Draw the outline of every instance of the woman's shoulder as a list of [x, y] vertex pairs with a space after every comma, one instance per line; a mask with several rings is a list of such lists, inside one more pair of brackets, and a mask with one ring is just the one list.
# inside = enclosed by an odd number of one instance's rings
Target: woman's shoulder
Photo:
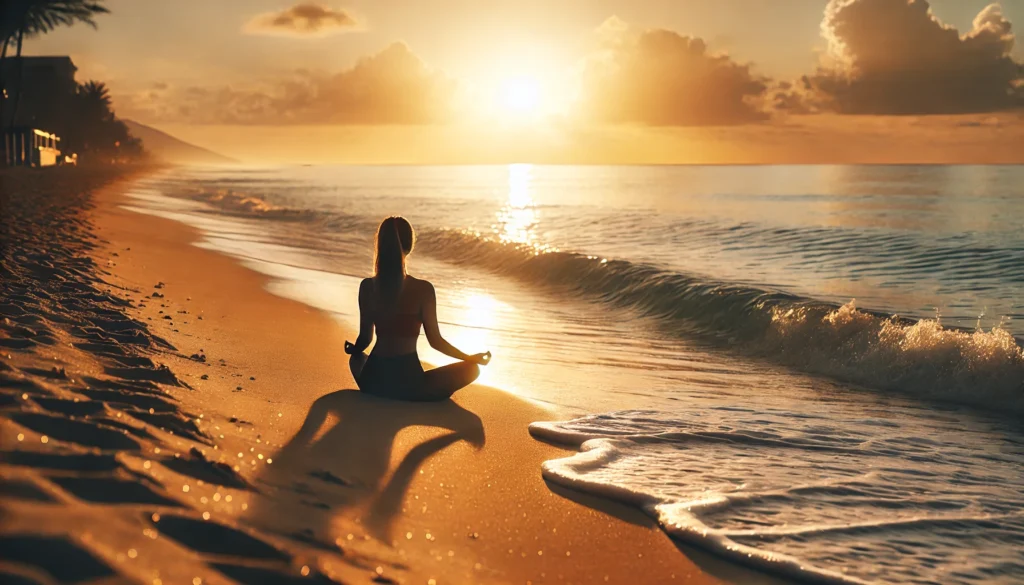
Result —
[[433, 290], [433, 286], [428, 280], [407, 275], [406, 282], [417, 290], [420, 291], [428, 291]]
[[372, 293], [375, 289], [375, 281], [373, 277], [367, 277], [360, 280], [359, 291], [360, 295]]

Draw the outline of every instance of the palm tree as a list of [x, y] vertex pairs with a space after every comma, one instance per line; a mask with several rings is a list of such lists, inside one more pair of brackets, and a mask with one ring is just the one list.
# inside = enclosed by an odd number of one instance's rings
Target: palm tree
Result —
[[[94, 15], [110, 12], [104, 5], [105, 0], [4, 0], [0, 5], [0, 38], [3, 44], [0, 50], [0, 124], [3, 119], [3, 105], [6, 95], [3, 82], [3, 62], [12, 41], [16, 44], [16, 55], [19, 59], [18, 73], [19, 85], [22, 72], [22, 49], [24, 38], [46, 33], [60, 26], [70, 26], [78, 22], [83, 22], [95, 28]], [[12, 127], [16, 118], [21, 93], [20, 89], [15, 95], [12, 118]]]
[[65, 148], [83, 156], [82, 161], [87, 163], [137, 160], [144, 156], [144, 151], [141, 141], [132, 137], [125, 123], [117, 119], [112, 109], [112, 103], [109, 90], [104, 83], [91, 80], [77, 86], [69, 117], [61, 131]]
[[75, 151], [87, 151], [94, 150], [113, 144], [118, 138], [108, 139], [116, 120], [111, 108], [112, 104], [108, 88], [104, 83], [91, 80], [77, 86], [67, 123], [63, 129], [65, 141], [65, 146]]
[[113, 113], [111, 108], [112, 102], [109, 91], [105, 83], [92, 80], [78, 86], [76, 93], [79, 103], [82, 109], [90, 118], [100, 120], [108, 120], [113, 118]]

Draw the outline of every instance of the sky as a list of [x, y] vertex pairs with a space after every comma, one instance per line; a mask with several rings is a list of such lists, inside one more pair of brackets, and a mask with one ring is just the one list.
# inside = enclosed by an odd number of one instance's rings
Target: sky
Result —
[[332, 0], [325, 2], [274, 0], [107, 0], [111, 14], [97, 18], [98, 30], [79, 24], [26, 42], [27, 54], [70, 54], [79, 68], [78, 78], [106, 81], [118, 114], [246, 161], [263, 162], [481, 163], [485, 162], [640, 163], [827, 162], [1024, 162], [1024, 50], [1016, 41], [1012, 23], [1024, 21], [1024, 0], [771, 0], [487, 0]]

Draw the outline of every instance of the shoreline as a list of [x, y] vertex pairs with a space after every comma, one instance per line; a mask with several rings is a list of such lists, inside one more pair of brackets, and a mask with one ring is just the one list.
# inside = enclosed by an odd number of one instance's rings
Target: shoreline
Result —
[[[167, 417], [152, 419], [134, 430], [162, 439], [148, 448], [176, 451], [158, 474], [143, 460], [127, 465], [153, 484], [153, 493], [187, 512], [192, 533], [216, 525], [229, 543], [215, 560], [187, 560], [152, 537], [117, 552], [102, 541], [127, 538], [100, 533], [84, 546], [122, 575], [145, 556], [148, 571], [176, 571], [203, 572], [203, 582], [247, 581], [246, 575], [319, 576], [351, 582], [452, 583], [577, 582], [657, 583], [780, 582], [696, 551], [683, 552], [643, 511], [545, 484], [540, 463], [575, 452], [532, 439], [526, 425], [550, 417], [545, 411], [501, 391], [475, 385], [457, 393], [452, 403], [416, 405], [383, 401], [354, 392], [342, 349], [345, 338], [355, 337], [323, 312], [267, 292], [268, 278], [219, 253], [197, 247], [198, 231], [177, 222], [122, 209], [132, 176], [108, 184], [92, 196], [92, 231], [105, 240], [90, 252], [95, 264], [106, 273], [97, 287], [126, 302], [123, 312], [177, 349], [146, 349], [159, 371], [181, 386], [160, 385], [182, 414], [173, 425]], [[35, 469], [23, 470], [4, 458], [0, 465], [5, 477], [15, 472], [36, 482]], [[20, 376], [40, 376], [11, 359]], [[82, 365], [83, 369], [108, 373], [118, 368]], [[208, 555], [197, 542], [186, 542], [186, 547]], [[126, 515], [145, 516], [137, 503]], [[72, 362], [65, 369], [76, 391]], [[175, 485], [183, 475], [199, 482]], [[10, 505], [23, 517], [23, 505]]]

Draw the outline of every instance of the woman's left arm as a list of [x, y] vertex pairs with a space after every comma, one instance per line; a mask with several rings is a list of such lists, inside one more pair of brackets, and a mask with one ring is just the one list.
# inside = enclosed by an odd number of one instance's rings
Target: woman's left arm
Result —
[[374, 332], [372, 298], [372, 281], [369, 279], [364, 279], [360, 285], [358, 296], [360, 316], [360, 332], [355, 344], [346, 343], [346, 350], [348, 354], [363, 353], [372, 341]]

